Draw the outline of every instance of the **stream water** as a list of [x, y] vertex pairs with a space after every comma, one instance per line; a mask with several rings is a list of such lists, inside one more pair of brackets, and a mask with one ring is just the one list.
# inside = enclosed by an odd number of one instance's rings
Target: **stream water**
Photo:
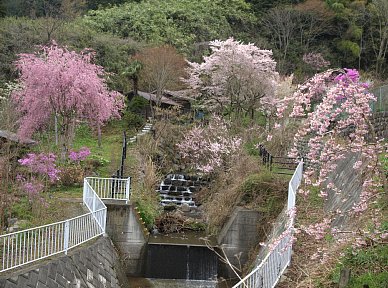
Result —
[[[202, 239], [204, 233], [196, 233], [190, 232], [177, 234], [163, 235], [159, 234], [150, 236], [146, 253], [145, 278], [129, 278], [130, 287], [133, 288], [169, 287], [174, 288], [186, 287], [191, 288], [211, 288], [220, 287], [217, 285], [218, 263], [218, 259], [216, 255], [205, 243]], [[216, 243], [213, 238], [208, 242], [211, 247]]]

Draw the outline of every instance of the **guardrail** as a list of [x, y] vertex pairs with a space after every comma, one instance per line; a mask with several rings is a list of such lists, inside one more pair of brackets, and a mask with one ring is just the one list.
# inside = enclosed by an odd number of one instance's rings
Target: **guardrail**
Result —
[[[107, 179], [112, 178], [96, 178], [91, 177], [84, 179], [83, 198], [83, 202], [90, 212], [83, 215], [55, 223], [2, 235], [0, 235], [0, 273], [8, 270], [64, 252], [66, 255], [68, 250], [88, 241], [105, 233], [106, 226], [107, 208], [101, 199], [129, 200], [130, 178], [126, 179], [115, 179], [114, 186], [105, 185]], [[98, 196], [109, 195], [103, 191], [102, 189], [113, 189], [115, 198], [108, 198]], [[120, 193], [124, 190], [124, 197]], [[100, 192], [96, 193], [95, 188]]]
[[97, 194], [99, 198], [106, 200], [124, 200], [127, 204], [130, 197], [130, 185], [131, 179], [129, 176], [127, 179], [109, 178], [88, 177], [84, 179]]
[[261, 158], [262, 164], [267, 167], [270, 171], [274, 171], [275, 173], [280, 174], [292, 175], [293, 171], [296, 169], [297, 165], [297, 158], [286, 157], [282, 156], [274, 156], [270, 153], [266, 149], [261, 143], [258, 148], [259, 155]]
[[271, 288], [275, 287], [291, 260], [292, 246], [292, 238], [294, 219], [294, 213], [290, 213], [295, 206], [296, 193], [302, 179], [303, 165], [303, 161], [300, 161], [289, 183], [288, 193], [287, 212], [291, 218], [283, 232], [275, 241], [275, 246], [270, 249], [270, 251], [260, 264], [250, 273], [232, 288]]

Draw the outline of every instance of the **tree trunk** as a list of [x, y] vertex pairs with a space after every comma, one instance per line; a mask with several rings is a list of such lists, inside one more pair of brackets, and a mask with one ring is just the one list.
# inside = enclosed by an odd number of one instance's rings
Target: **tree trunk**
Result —
[[138, 84], [139, 80], [138, 77], [134, 77], [132, 78], [133, 82], [133, 90], [134, 96], [137, 96], [138, 94]]
[[55, 116], [55, 144], [58, 148], [58, 117], [56, 112], [54, 118]]
[[97, 133], [98, 131], [98, 147], [101, 148], [102, 143], [101, 130], [101, 126], [102, 125], [98, 124]]

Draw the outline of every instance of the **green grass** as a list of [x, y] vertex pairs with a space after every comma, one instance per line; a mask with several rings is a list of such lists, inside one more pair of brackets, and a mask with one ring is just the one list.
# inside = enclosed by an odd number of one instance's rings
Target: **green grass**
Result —
[[338, 283], [341, 269], [348, 268], [351, 270], [351, 276], [349, 284], [345, 287], [350, 288], [366, 287], [373, 288], [388, 288], [388, 246], [383, 244], [369, 247], [354, 251], [349, 248], [340, 263], [332, 274], [333, 282]]
[[[69, 186], [63, 186], [59, 185], [50, 187], [48, 191], [40, 195], [45, 198], [48, 206], [41, 209], [32, 209], [27, 196], [21, 196], [18, 200], [11, 208], [12, 217], [15, 217], [22, 221], [23, 229], [38, 226], [63, 220], [70, 217], [74, 217], [80, 210], [80, 203], [64, 201], [60, 199], [67, 198], [82, 198], [83, 190], [82, 183]], [[119, 120], [115, 120], [107, 124], [102, 130], [102, 144], [99, 148], [97, 136], [92, 130], [85, 125], [82, 125], [77, 129], [72, 147], [69, 149], [76, 150], [82, 147], [88, 147], [91, 151], [90, 159], [94, 162], [99, 162], [94, 173], [102, 177], [110, 177], [119, 167], [121, 155], [123, 131], [126, 126], [125, 121]], [[31, 152], [40, 153], [44, 151], [60, 152], [55, 146], [53, 132], [49, 132], [44, 134], [39, 135], [39, 144], [26, 151], [26, 153]], [[130, 160], [131, 156], [127, 155], [127, 164]]]
[[33, 218], [34, 217], [30, 208], [30, 206], [29, 201], [27, 197], [21, 197], [18, 202], [13, 204], [11, 208], [11, 212], [12, 216], [17, 218], [23, 220], [31, 221]]
[[122, 140], [123, 138], [122, 134], [123, 130], [122, 123], [118, 121], [113, 121], [103, 128], [101, 148], [98, 145], [98, 140], [96, 135], [85, 125], [81, 126], [77, 129], [72, 149], [77, 150], [83, 147], [87, 147], [91, 150], [91, 154], [90, 158], [99, 161], [102, 165], [98, 167], [96, 173], [99, 175], [104, 177], [111, 176], [118, 167], [121, 155]]
[[55, 197], [60, 198], [82, 198], [83, 192], [83, 187], [81, 186], [75, 185], [77, 186], [62, 186], [54, 187], [50, 189], [50, 192], [55, 194]]

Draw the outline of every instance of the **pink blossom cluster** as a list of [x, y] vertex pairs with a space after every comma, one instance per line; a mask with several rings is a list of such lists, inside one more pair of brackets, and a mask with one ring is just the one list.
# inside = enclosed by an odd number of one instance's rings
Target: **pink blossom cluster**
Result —
[[296, 207], [294, 207], [290, 209], [286, 212], [287, 219], [286, 217], [285, 229], [280, 235], [272, 239], [266, 244], [262, 242], [260, 244], [261, 246], [265, 246], [266, 247], [271, 251], [275, 250], [279, 245], [282, 241], [283, 242], [281, 246], [283, 247], [280, 252], [280, 253], [284, 253], [288, 251], [292, 246], [294, 242], [298, 239], [293, 235], [300, 232], [299, 230], [294, 228], [294, 224], [296, 213]]
[[113, 116], [119, 117], [119, 111], [123, 106], [123, 96], [116, 92], [109, 91], [103, 77], [104, 71], [102, 67], [91, 63], [94, 55], [90, 50], [86, 50], [79, 54], [66, 48], [61, 48], [55, 43], [49, 46], [44, 46], [39, 53], [31, 54], [20, 54], [16, 66], [20, 71], [20, 79], [23, 89], [14, 91], [12, 96], [22, 116], [20, 121], [19, 135], [23, 137], [31, 137], [36, 130], [45, 126], [55, 113], [63, 132], [76, 120], [85, 120], [95, 127], [101, 125]]
[[235, 154], [239, 149], [241, 145], [241, 138], [235, 137], [231, 137], [229, 134], [229, 129], [227, 123], [220, 117], [213, 115], [208, 126], [204, 127], [197, 126], [192, 128], [189, 132], [185, 134], [184, 138], [181, 142], [177, 144], [178, 150], [182, 157], [190, 162], [193, 168], [207, 174], [213, 172], [218, 168], [223, 167], [228, 164]]
[[39, 195], [44, 189], [44, 185], [38, 181], [35, 181], [34, 179], [30, 179], [33, 181], [29, 182], [24, 182], [22, 185], [22, 189], [26, 192], [30, 199], [31, 200]]
[[[360, 81], [359, 71], [352, 69], [330, 70], [317, 74], [299, 87], [292, 97], [287, 98], [278, 111], [280, 117], [282, 118], [286, 110], [285, 106], [293, 102], [291, 117], [301, 119], [301, 125], [294, 138], [294, 145], [289, 156], [298, 158], [298, 140], [308, 139], [308, 151], [306, 156], [312, 164], [316, 164], [320, 168], [307, 167], [304, 173], [304, 181], [306, 185], [300, 192], [307, 197], [309, 193], [309, 186], [315, 186], [319, 188], [320, 196], [326, 199], [331, 194], [342, 194], [341, 190], [332, 181], [328, 181], [330, 174], [337, 169], [338, 162], [351, 153], [357, 157], [352, 167], [362, 178], [362, 190], [358, 202], [346, 211], [334, 210], [329, 218], [325, 218], [319, 223], [315, 223], [301, 229], [318, 240], [330, 233], [339, 241], [353, 241], [356, 248], [367, 244], [365, 239], [381, 239], [387, 235], [382, 232], [377, 231], [351, 231], [353, 237], [337, 237], [343, 232], [330, 227], [331, 220], [338, 216], [355, 215], [366, 211], [379, 196], [378, 189], [382, 185], [377, 180], [380, 172], [378, 155], [388, 147], [378, 139], [374, 139], [370, 124], [371, 112], [370, 103], [377, 100], [368, 90], [368, 85]], [[327, 257], [327, 251], [322, 250], [316, 254], [321, 258]], [[342, 199], [342, 202], [346, 202], [348, 197]]]
[[203, 99], [207, 107], [212, 111], [222, 108], [226, 105], [230, 107], [237, 107], [245, 109], [253, 109], [260, 108], [264, 110], [273, 106], [278, 77], [276, 70], [276, 63], [272, 57], [272, 51], [260, 49], [253, 44], [244, 44], [231, 38], [224, 41], [217, 40], [210, 42], [210, 47], [212, 51], [211, 55], [204, 58], [202, 64], [189, 62], [189, 66], [188, 72], [189, 78], [184, 80], [193, 91], [197, 97]]
[[[365, 83], [360, 82], [358, 71], [351, 69], [331, 70], [317, 74], [300, 86], [293, 96], [294, 105], [290, 116], [306, 118], [294, 138], [294, 147], [291, 151], [290, 156], [297, 156], [298, 139], [309, 137], [308, 145], [309, 150], [306, 156], [311, 162], [321, 165], [318, 176], [314, 168], [307, 168], [304, 175], [306, 185], [322, 186], [327, 179], [329, 174], [336, 169], [338, 161], [344, 158], [348, 152], [361, 153], [360, 158], [353, 167], [360, 170], [364, 163], [373, 163], [377, 162], [377, 156], [382, 147], [378, 142], [368, 143], [368, 137], [371, 112], [370, 103], [376, 100], [373, 94], [368, 92]], [[324, 197], [328, 196], [328, 191], [323, 187], [320, 194]], [[347, 132], [349, 137], [342, 137], [340, 142], [337, 138]]]
[[38, 179], [32, 176], [28, 181], [23, 175], [19, 174], [16, 177], [16, 179], [19, 183], [21, 190], [26, 193], [31, 204], [33, 202], [38, 201], [43, 204], [47, 204], [44, 198], [40, 197], [40, 193], [44, 191], [44, 184]]
[[326, 262], [329, 258], [329, 253], [327, 248], [320, 247], [322, 248], [318, 248], [316, 252], [309, 258], [312, 260], [319, 260], [321, 264], [327, 263]]
[[41, 176], [46, 177], [52, 182], [59, 180], [59, 172], [61, 171], [56, 168], [56, 155], [52, 153], [42, 153], [38, 154], [30, 153], [25, 156], [27, 157], [18, 160], [21, 166], [25, 166], [29, 168], [31, 173], [39, 174], [37, 175]]
[[68, 156], [70, 160], [75, 161], [73, 162], [78, 162], [83, 161], [91, 154], [90, 149], [87, 147], [82, 147], [78, 152], [76, 151], [70, 151]]
[[323, 239], [326, 234], [328, 234], [328, 233], [330, 229], [330, 225], [332, 220], [328, 218], [324, 218], [322, 222], [318, 223], [312, 224], [306, 227], [307, 226], [301, 226], [301, 230], [302, 230], [308, 234], [308, 235], [312, 236], [317, 240]]
[[321, 53], [315, 53], [311, 52], [307, 54], [304, 54], [303, 57], [303, 61], [311, 66], [315, 69], [318, 70], [326, 68], [329, 66], [330, 66], [330, 62], [325, 60]]
[[335, 81], [340, 82], [350, 82], [357, 83], [359, 80], [359, 72], [355, 69], [349, 69], [345, 68], [344, 70], [346, 73], [339, 74], [336, 78], [335, 76]]

